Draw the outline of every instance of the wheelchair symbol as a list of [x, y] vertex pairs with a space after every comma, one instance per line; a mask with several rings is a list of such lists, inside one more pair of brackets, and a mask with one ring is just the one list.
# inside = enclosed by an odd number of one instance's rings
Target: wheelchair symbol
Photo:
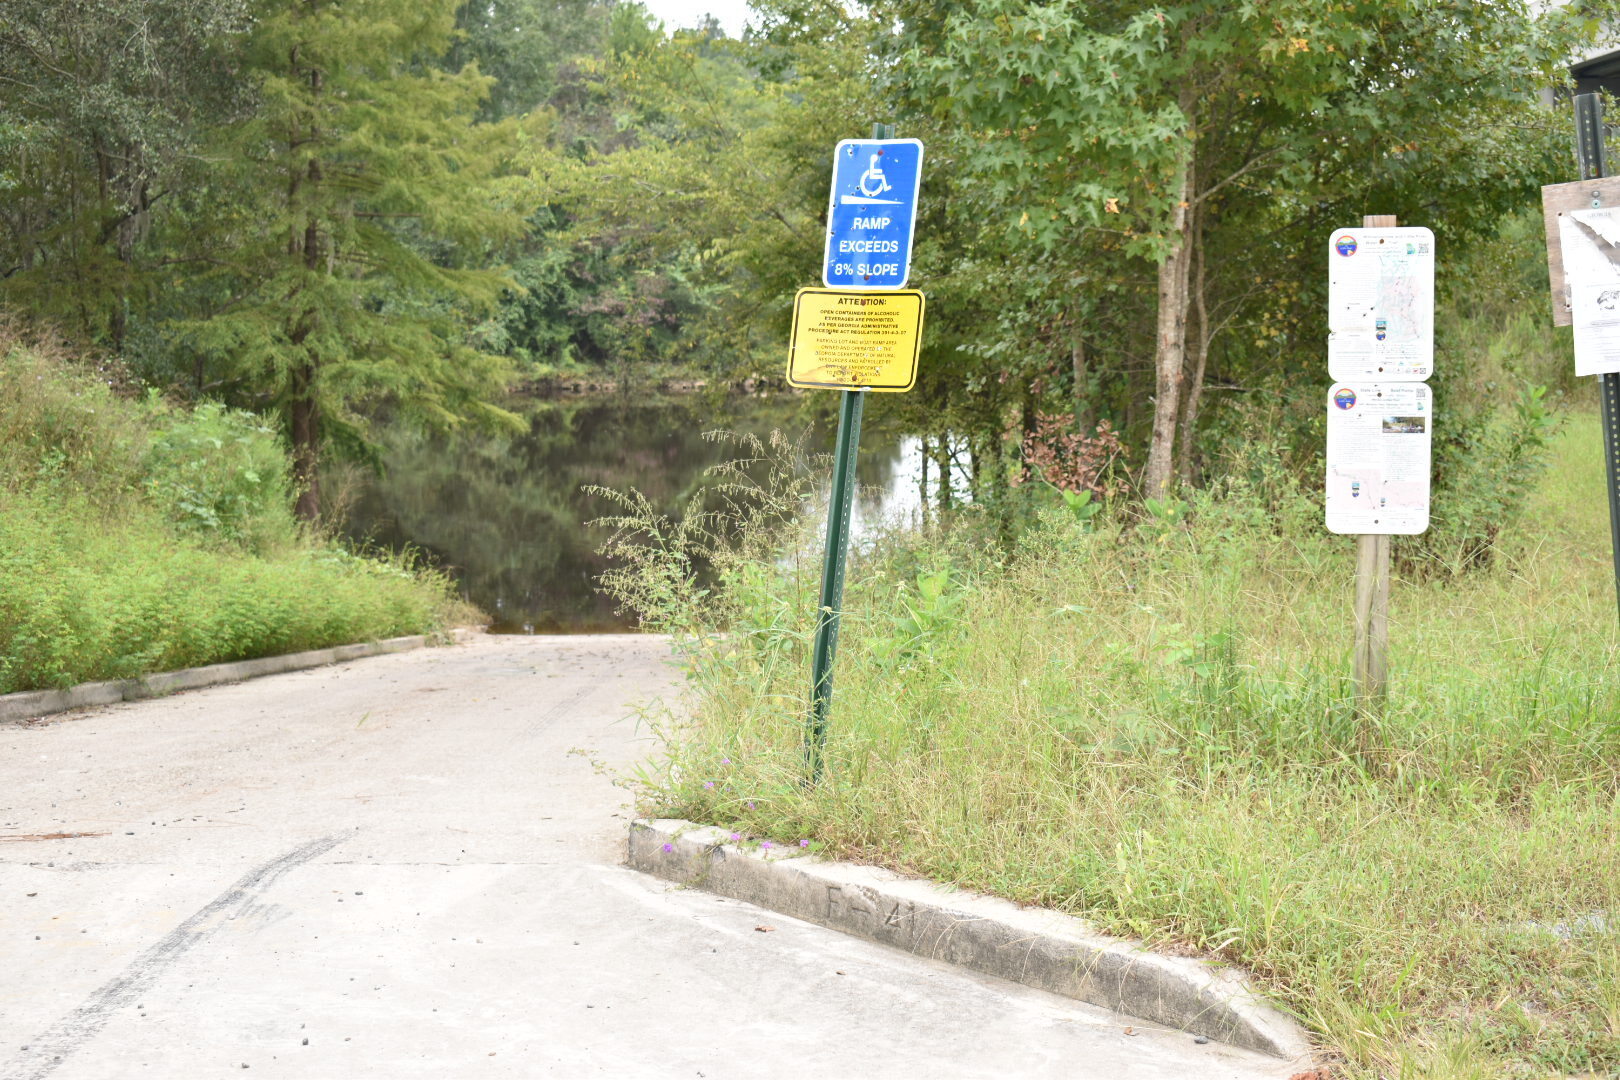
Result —
[[872, 154], [869, 167], [861, 176], [857, 185], [862, 194], [869, 198], [878, 196], [892, 189], [879, 165], [879, 155]]

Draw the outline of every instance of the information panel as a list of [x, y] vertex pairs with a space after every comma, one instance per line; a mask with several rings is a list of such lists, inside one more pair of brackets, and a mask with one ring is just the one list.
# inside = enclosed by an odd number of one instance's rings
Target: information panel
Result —
[[1338, 229], [1330, 237], [1329, 314], [1329, 372], [1334, 381], [1424, 381], [1433, 373], [1434, 277], [1435, 264], [1433, 232], [1421, 227]]
[[843, 140], [836, 145], [828, 214], [823, 281], [829, 288], [876, 289], [902, 289], [908, 281], [924, 145], [917, 139], [893, 140]]
[[925, 302], [919, 290], [878, 293], [806, 288], [796, 294], [787, 377], [793, 387], [902, 392], [910, 390], [915, 383]]
[[1326, 529], [1339, 534], [1420, 534], [1428, 528], [1433, 400], [1430, 388], [1420, 383], [1338, 383], [1330, 389], [1327, 400], [1326, 495]]
[[1581, 376], [1620, 372], [1620, 207], [1574, 209], [1559, 216], [1560, 248], [1573, 325], [1576, 375]]

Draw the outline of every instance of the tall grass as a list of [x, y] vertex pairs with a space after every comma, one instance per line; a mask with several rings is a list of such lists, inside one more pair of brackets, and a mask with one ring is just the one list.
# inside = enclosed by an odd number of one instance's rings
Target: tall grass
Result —
[[45, 343], [28, 343], [0, 325], [0, 694], [433, 630], [468, 615], [454, 599], [444, 578], [416, 571], [403, 561], [366, 559], [300, 532], [291, 518], [285, 455], [275, 437], [252, 417], [209, 405], [191, 413], [114, 394], [107, 379]]
[[1311, 1027], [1352, 1076], [1455, 1077], [1620, 1074], [1620, 693], [1614, 589], [1595, 418], [1581, 414], [1553, 442], [1553, 461], [1520, 525], [1498, 535], [1488, 570], [1395, 582], [1391, 607], [1393, 689], [1371, 761], [1359, 756], [1349, 683], [1354, 542], [1322, 533], [1313, 492], [1257, 492], [1240, 479], [1195, 499], [1184, 520], [1129, 529], [1104, 515], [1088, 526], [1060, 507], [1010, 555], [976, 544], [969, 534], [900, 537], [867, 553], [855, 572], [837, 670], [825, 783], [802, 785], [806, 649], [813, 613], [813, 560], [736, 561], [709, 615], [730, 633], [690, 636], [692, 700], [669, 732], [669, 759], [648, 775], [650, 808], [764, 837], [812, 837], [824, 851], [1084, 915], [1107, 930], [1249, 967], [1267, 990]]

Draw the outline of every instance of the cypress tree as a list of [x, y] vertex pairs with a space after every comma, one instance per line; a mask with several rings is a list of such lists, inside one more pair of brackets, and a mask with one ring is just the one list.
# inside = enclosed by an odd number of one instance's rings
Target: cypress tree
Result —
[[489, 125], [474, 120], [491, 82], [471, 64], [449, 73], [431, 63], [450, 46], [458, 0], [260, 0], [244, 55], [261, 103], [252, 118], [230, 130], [219, 150], [223, 162], [203, 247], [213, 311], [178, 325], [186, 340], [258, 404], [280, 413], [293, 454], [300, 518], [313, 522], [320, 510], [318, 467], [324, 446], [365, 449], [367, 409], [384, 403], [406, 417], [446, 427], [468, 422], [516, 423], [491, 401], [509, 375], [505, 361], [474, 348], [465, 332], [471, 316], [492, 304], [509, 280], [491, 265], [493, 245], [521, 229], [521, 214], [501, 201], [501, 168], [519, 132], [515, 121]]

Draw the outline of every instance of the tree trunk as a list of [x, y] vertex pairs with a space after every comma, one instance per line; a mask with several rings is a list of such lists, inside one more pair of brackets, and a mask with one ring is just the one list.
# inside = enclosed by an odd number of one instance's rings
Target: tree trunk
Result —
[[1197, 320], [1194, 371], [1186, 389], [1180, 436], [1178, 477], [1182, 484], [1189, 485], [1193, 478], [1196, 427], [1213, 331], [1209, 319], [1207, 301], [1207, 283], [1203, 245], [1203, 214], [1201, 208], [1196, 214], [1191, 236], [1193, 248], [1192, 298]]
[[941, 434], [935, 445], [935, 461], [939, 477], [938, 484], [939, 506], [942, 511], [949, 511], [953, 504], [953, 495], [951, 481], [951, 452], [948, 432]]
[[1036, 401], [1026, 388], [1021, 402], [1019, 426], [1019, 440], [1017, 448], [1017, 458], [1019, 466], [1018, 476], [1021, 482], [1027, 482], [1030, 477], [1030, 469], [1026, 459], [1026, 449], [1039, 427], [1039, 415]]
[[1080, 433], [1089, 433], [1095, 426], [1096, 420], [1088, 382], [1087, 357], [1084, 339], [1077, 321], [1072, 328], [1071, 353], [1071, 364], [1073, 375], [1073, 384], [1075, 428]]
[[292, 373], [292, 393], [289, 407], [294, 480], [298, 490], [295, 512], [299, 520], [312, 524], [318, 519], [320, 510], [318, 470], [319, 460], [319, 413], [313, 386], [314, 370], [312, 365], [304, 364]]
[[1168, 250], [1159, 268], [1153, 429], [1142, 492], [1147, 497], [1163, 497], [1169, 490], [1186, 352], [1186, 319], [1189, 300], [1191, 199], [1194, 190], [1195, 154], [1192, 87], [1189, 83], [1182, 91], [1179, 104], [1187, 123], [1186, 140], [1172, 181], [1174, 203], [1171, 210]]
[[[314, 385], [318, 358], [305, 343], [315, 329], [317, 315], [312, 306], [298, 315], [289, 339], [304, 355], [290, 375], [288, 413], [295, 485], [298, 491], [294, 514], [302, 521], [311, 525], [320, 518], [319, 467], [320, 449], [320, 413]], [[295, 224], [289, 239], [289, 256], [300, 259], [305, 270], [314, 272], [321, 266], [323, 234], [315, 199], [324, 178], [319, 157], [312, 154], [303, 170], [295, 166], [289, 173], [288, 206], [304, 218], [302, 231]], [[319, 97], [323, 87], [322, 71], [314, 68], [306, 73], [312, 95]], [[299, 67], [298, 46], [294, 46], [291, 57], [295, 78]], [[289, 153], [296, 148], [298, 134], [295, 130], [289, 134]], [[318, 137], [318, 129], [312, 124], [307, 136], [313, 143]]]
[[926, 528], [929, 522], [929, 506], [928, 471], [930, 452], [929, 441], [926, 436], [920, 439], [919, 507], [921, 527]]

